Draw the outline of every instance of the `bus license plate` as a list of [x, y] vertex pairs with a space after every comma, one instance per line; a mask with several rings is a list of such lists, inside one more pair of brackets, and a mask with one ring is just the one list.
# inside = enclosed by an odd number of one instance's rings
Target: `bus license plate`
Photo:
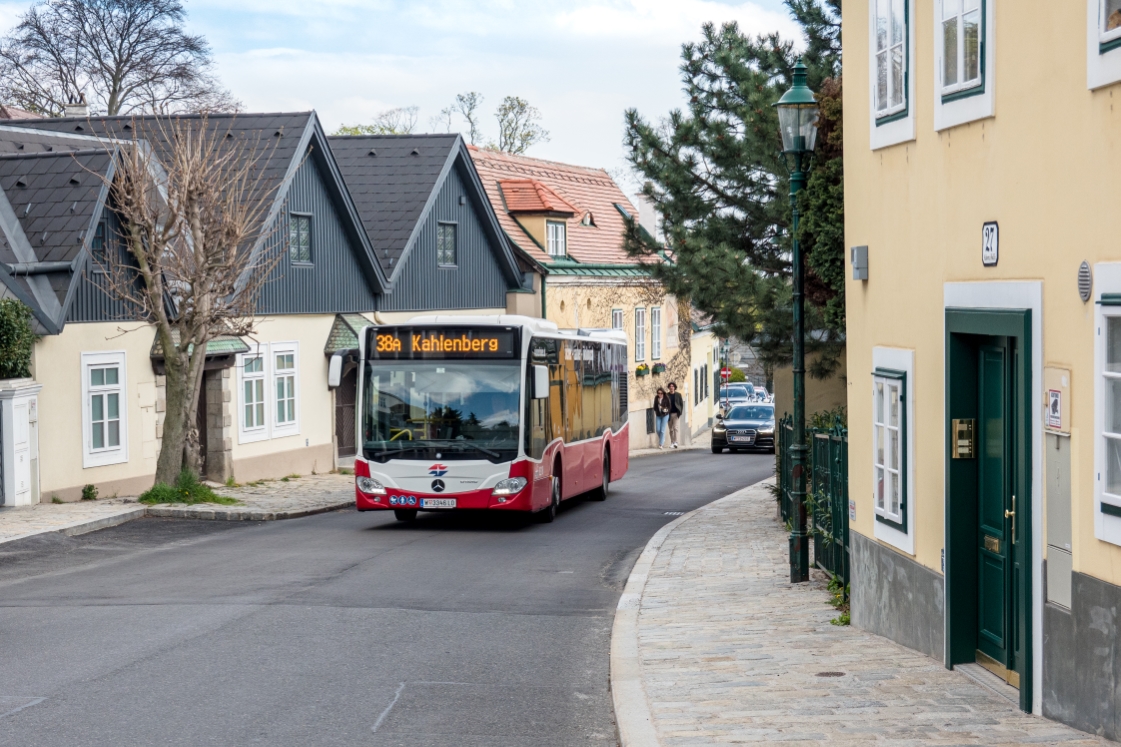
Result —
[[733, 443], [743, 443], [750, 444], [754, 443], [754, 437], [748, 436], [729, 436], [729, 441]]
[[421, 501], [421, 508], [432, 508], [449, 509], [456, 508], [456, 499], [438, 498], [423, 498]]

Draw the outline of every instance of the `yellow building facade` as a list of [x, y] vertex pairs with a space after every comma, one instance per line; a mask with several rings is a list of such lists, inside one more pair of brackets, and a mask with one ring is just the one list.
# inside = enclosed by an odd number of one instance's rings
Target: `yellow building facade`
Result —
[[859, 0], [844, 7], [846, 241], [850, 248], [847, 304], [852, 622], [956, 666], [978, 663], [1020, 690], [1020, 707], [1116, 739], [1121, 738], [1121, 658], [1115, 650], [1121, 606], [1121, 434], [1121, 337], [1121, 253], [1109, 207], [1121, 190], [1121, 74], [1121, 3], [1114, 0]]

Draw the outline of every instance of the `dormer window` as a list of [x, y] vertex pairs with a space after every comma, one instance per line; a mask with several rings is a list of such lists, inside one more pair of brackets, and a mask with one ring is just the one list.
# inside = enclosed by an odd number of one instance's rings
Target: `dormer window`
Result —
[[584, 216], [581, 221], [581, 225], [589, 227], [594, 227], [596, 226], [594, 218], [591, 212], [589, 210]]
[[550, 256], [559, 257], [566, 256], [567, 252], [566, 243], [566, 223], [559, 221], [546, 221], [547, 252]]

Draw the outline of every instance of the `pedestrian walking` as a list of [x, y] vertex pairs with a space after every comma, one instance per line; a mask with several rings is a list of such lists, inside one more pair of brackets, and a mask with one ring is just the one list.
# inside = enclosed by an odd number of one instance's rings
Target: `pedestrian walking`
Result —
[[680, 418], [684, 413], [684, 403], [682, 395], [677, 392], [676, 382], [671, 382], [668, 386], [668, 395], [670, 407], [670, 411], [668, 423], [669, 437], [673, 449], [678, 448], [679, 430], [679, 424]]
[[664, 388], [658, 387], [653, 405], [656, 423], [656, 431], [658, 438], [658, 448], [663, 450], [664, 446], [667, 427], [670, 416], [670, 400]]

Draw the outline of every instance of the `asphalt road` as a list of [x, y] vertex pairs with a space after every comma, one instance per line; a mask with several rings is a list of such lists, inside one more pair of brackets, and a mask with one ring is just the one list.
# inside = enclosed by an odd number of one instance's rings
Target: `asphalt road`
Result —
[[608, 680], [610, 633], [615, 605], [630, 569], [647, 540], [677, 512], [688, 511], [772, 474], [773, 456], [693, 451], [635, 459], [606, 503], [573, 500], [551, 525], [536, 525], [503, 517], [424, 515], [413, 525], [398, 524], [389, 515], [343, 511], [295, 520], [257, 524], [147, 519], [74, 538], [51, 536], [0, 545], [0, 745], [360, 745], [424, 747], [511, 747], [615, 744], [614, 723]]

